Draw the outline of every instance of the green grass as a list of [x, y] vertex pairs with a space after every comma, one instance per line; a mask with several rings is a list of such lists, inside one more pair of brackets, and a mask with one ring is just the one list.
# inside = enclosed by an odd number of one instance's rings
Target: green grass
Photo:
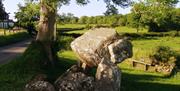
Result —
[[[134, 28], [129, 27], [125, 26], [119, 26], [121, 27], [116, 27], [115, 30], [119, 33], [137, 33], [137, 30]], [[149, 31], [146, 29], [141, 29], [141, 31], [140, 29], [138, 33], [147, 33]]]
[[151, 37], [147, 39], [137, 39], [132, 41], [133, 47], [133, 54], [134, 54], [133, 58], [137, 59], [149, 57], [149, 55], [153, 53], [155, 51], [156, 47], [161, 46], [168, 46], [174, 50], [180, 53], [180, 37]]
[[47, 57], [44, 53], [42, 47], [40, 43], [32, 43], [21, 57], [19, 57], [11, 61], [11, 62], [4, 65], [0, 65], [0, 91], [23, 91], [23, 89], [26, 83], [35, 75], [39, 73], [43, 73], [44, 72], [42, 63], [43, 64], [46, 61]]
[[61, 25], [63, 24], [58, 24], [57, 26], [57, 30], [62, 32], [62, 31], [69, 34], [75, 33], [78, 34], [82, 34], [86, 32], [88, 30], [84, 29], [86, 28], [86, 25], [82, 24], [67, 24]]
[[[42, 74], [43, 73], [48, 75], [48, 80], [52, 83], [63, 73], [71, 66], [74, 64], [77, 64], [77, 60], [78, 60], [77, 56], [69, 49], [69, 45], [70, 41], [74, 38], [68, 37], [70, 38], [61, 38], [63, 37], [59, 38], [62, 39], [59, 45], [61, 50], [57, 54], [59, 57], [56, 63], [56, 64], [55, 68], [48, 66], [43, 65], [46, 60], [47, 60], [47, 56], [42, 48], [42, 45], [38, 43], [32, 43], [28, 48], [24, 54], [20, 57], [11, 61], [10, 63], [4, 65], [0, 65], [0, 91], [23, 91], [23, 89], [26, 83], [34, 76], [38, 74]], [[122, 84], [121, 91], [180, 91], [180, 72], [170, 77], [166, 77], [166, 76], [160, 73], [147, 72], [140, 70], [135, 69], [131, 67], [131, 64], [127, 61], [125, 61], [118, 65], [121, 68], [122, 72]], [[151, 53], [152, 53], [156, 46], [164, 45], [165, 46], [169, 46], [173, 49], [177, 51], [180, 51], [180, 37], [146, 37], [144, 38], [140, 38], [132, 39], [134, 55], [133, 58], [149, 57], [147, 56]], [[81, 25], [77, 26], [73, 25], [68, 25], [60, 27], [63, 28], [73, 28], [71, 27], [77, 28], [82, 27]], [[87, 30], [80, 30], [76, 31], [69, 31], [66, 33], [73, 33], [71, 32], [78, 33], [83, 33]], [[48, 64], [50, 63], [45, 63]]]
[[24, 40], [28, 39], [26, 38], [30, 38], [30, 37], [27, 32], [19, 32], [14, 34], [8, 35], [0, 35], [0, 46], [4, 46], [10, 44]]
[[[64, 29], [68, 29], [68, 28], [72, 29], [76, 29], [78, 30], [69, 31], [65, 32], [70, 34], [75, 33], [82, 34], [88, 31], [87, 29], [79, 30], [79, 28], [84, 28], [87, 26], [84, 24], [66, 24], [62, 25], [58, 24], [57, 28]], [[134, 28], [123, 26], [119, 27], [116, 27], [115, 30], [119, 33], [137, 33], [137, 30]], [[140, 30], [139, 33], [147, 33], [147, 29], [142, 29], [144, 30]], [[92, 25], [90, 26], [94, 26], [96, 25]]]
[[55, 67], [51, 67], [53, 66], [49, 65], [50, 63], [47, 59], [47, 55], [44, 50], [41, 43], [39, 42], [32, 42], [32, 43], [21, 57], [19, 57], [13, 60], [9, 63], [2, 65], [0, 65], [0, 91], [23, 91], [25, 84], [27, 84], [32, 78], [38, 74], [47, 74], [48, 80], [49, 81], [53, 84], [54, 81], [63, 73], [70, 67], [74, 64], [76, 64], [76, 60], [72, 59], [68, 59], [61, 56], [60, 58], [59, 56], [59, 61], [57, 61]]
[[84, 30], [79, 30], [66, 32], [66, 33], [71, 34], [75, 33], [76, 34], [83, 34], [89, 30], [86, 29], [82, 29]]
[[[139, 70], [136, 70], [132, 68], [128, 61], [124, 61], [123, 63], [119, 64], [120, 69], [121, 67], [122, 73], [122, 91], [154, 91], [179, 91], [180, 89], [180, 72], [179, 72], [175, 75], [169, 78], [170, 77], [165, 77], [164, 75], [159, 73], [147, 72]], [[65, 51], [63, 52], [58, 54], [59, 56], [64, 58], [68, 61], [69, 60], [76, 60], [78, 59], [75, 54], [71, 51]]]
[[83, 28], [87, 25], [84, 24], [57, 24], [57, 28]]
[[[0, 29], [0, 36], [4, 35], [4, 36], [7, 35], [11, 35], [22, 32], [25, 32], [25, 30], [21, 30], [17, 32], [18, 31], [12, 32], [14, 31], [10, 31], [6, 29], [5, 30], [4, 32], [4, 29]], [[5, 34], [3, 33], [5, 32]]]

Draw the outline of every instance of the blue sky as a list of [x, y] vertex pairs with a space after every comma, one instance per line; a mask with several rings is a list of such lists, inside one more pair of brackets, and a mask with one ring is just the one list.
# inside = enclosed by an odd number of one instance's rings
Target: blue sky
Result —
[[[71, 0], [71, 3], [68, 5], [62, 6], [58, 11], [58, 13], [62, 13], [62, 12], [66, 13], [70, 13], [69, 12], [74, 14], [74, 15], [79, 17], [82, 16], [89, 16], [104, 15], [102, 14], [106, 11], [106, 7], [104, 2], [102, 1], [104, 0], [98, 0], [100, 1], [95, 0], [87, 5], [85, 6], [80, 6], [75, 3], [75, 0]], [[18, 8], [17, 4], [19, 3], [23, 4], [23, 1], [25, 0], [4, 0], [3, 3], [5, 8], [8, 13], [10, 13], [10, 19], [14, 19], [14, 12], [17, 12]], [[131, 8], [130, 7], [128, 8], [124, 8], [124, 9], [120, 7], [117, 7], [119, 11], [120, 14], [125, 14], [129, 13]], [[178, 2], [177, 7], [180, 7], [180, 3], [179, 4]]]
[[[74, 14], [74, 15], [79, 17], [82, 16], [90, 16], [103, 15], [104, 11], [105, 13], [106, 8], [105, 3], [104, 4], [103, 0], [98, 0], [100, 1], [95, 0], [87, 5], [83, 6], [80, 6], [75, 3], [75, 0], [71, 0], [71, 3], [68, 5], [62, 6], [58, 11], [58, 13], [69, 13], [69, 12]], [[18, 8], [17, 4], [19, 3], [23, 4], [23, 0], [4, 0], [4, 2], [3, 3], [5, 8], [8, 13], [10, 13], [10, 19], [14, 19], [14, 12], [17, 12]], [[125, 14], [130, 12], [130, 8], [123, 9], [119, 7], [118, 6], [119, 12], [120, 13]]]

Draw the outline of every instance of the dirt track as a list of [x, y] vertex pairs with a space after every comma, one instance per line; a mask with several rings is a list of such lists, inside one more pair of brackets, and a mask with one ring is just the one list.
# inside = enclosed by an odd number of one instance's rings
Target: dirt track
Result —
[[19, 42], [17, 43], [2, 47], [0, 47], [0, 64], [4, 64], [17, 57], [18, 56], [20, 56], [25, 50], [30, 43], [31, 40], [27, 40], [25, 41]]

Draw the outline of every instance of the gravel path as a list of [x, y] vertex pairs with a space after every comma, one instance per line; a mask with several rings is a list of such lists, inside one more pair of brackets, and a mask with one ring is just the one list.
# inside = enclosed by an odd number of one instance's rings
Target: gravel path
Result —
[[0, 64], [4, 64], [17, 57], [18, 56], [20, 56], [25, 50], [30, 43], [32, 41], [30, 39], [25, 41], [24, 41], [13, 44], [6, 46], [0, 47]]

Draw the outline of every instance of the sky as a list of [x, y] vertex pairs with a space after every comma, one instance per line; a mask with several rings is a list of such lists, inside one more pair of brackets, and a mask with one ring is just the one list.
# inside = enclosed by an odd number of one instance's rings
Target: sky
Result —
[[[80, 6], [75, 3], [75, 0], [71, 0], [70, 4], [68, 5], [62, 6], [58, 11], [58, 13], [71, 13], [78, 17], [85, 16], [92, 16], [103, 15], [103, 14], [106, 10], [106, 6], [104, 2], [102, 1], [104, 0], [98, 0], [100, 1], [94, 0], [94, 1], [89, 3], [89, 4], [84, 6]], [[24, 0], [4, 0], [3, 2], [5, 9], [7, 13], [10, 13], [10, 19], [11, 19], [15, 20], [14, 16], [14, 12], [17, 12], [18, 10], [18, 6], [16, 5], [20, 3], [23, 4]], [[120, 14], [125, 14], [130, 13], [131, 7], [127, 8], [125, 8], [117, 7]], [[178, 3], [176, 7], [180, 7], [180, 3]]]
[[[58, 11], [58, 13], [62, 14], [63, 13], [71, 13], [78, 17], [85, 16], [92, 16], [103, 15], [103, 14], [106, 10], [106, 6], [104, 2], [102, 1], [104, 0], [98, 0], [100, 1], [95, 0], [87, 5], [83, 6], [80, 6], [75, 3], [75, 0], [71, 0], [71, 3], [69, 5], [65, 5], [61, 7]], [[10, 13], [10, 19], [13, 19], [14, 21], [14, 12], [17, 12], [18, 11], [18, 7], [17, 4], [19, 3], [23, 4], [23, 1], [25, 0], [4, 0], [3, 2], [5, 9], [7, 13]], [[120, 7], [117, 7], [119, 11], [119, 13], [124, 14], [126, 14], [130, 12], [130, 8], [126, 8], [124, 9]]]

